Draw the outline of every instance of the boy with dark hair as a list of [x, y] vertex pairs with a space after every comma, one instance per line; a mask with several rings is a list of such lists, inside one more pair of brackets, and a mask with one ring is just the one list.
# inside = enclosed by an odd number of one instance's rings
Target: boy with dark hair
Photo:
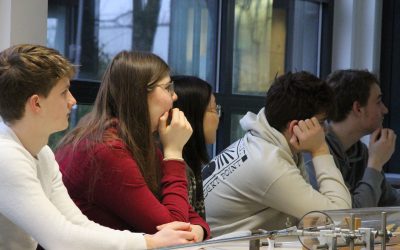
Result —
[[[270, 230], [283, 228], [296, 225], [298, 219], [308, 212], [315, 210], [351, 208], [351, 199], [340, 173], [335, 165], [324, 138], [323, 124], [327, 115], [331, 110], [333, 95], [332, 91], [326, 83], [308, 72], [286, 73], [275, 80], [267, 93], [265, 106], [257, 115], [249, 112], [240, 121], [242, 127], [246, 132], [244, 137], [235, 142], [212, 160], [202, 171], [207, 219], [215, 236], [238, 230], [248, 230], [261, 228]], [[319, 191], [314, 190], [309, 183], [305, 170], [301, 152], [310, 152], [316, 167], [317, 179], [321, 187]]]
[[124, 231], [113, 230], [99, 225], [88, 220], [80, 211], [69, 197], [62, 180], [58, 165], [50, 148], [46, 146], [50, 134], [66, 129], [68, 125], [68, 117], [72, 107], [76, 102], [69, 90], [70, 80], [74, 73], [74, 66], [56, 51], [42, 46], [34, 45], [17, 45], [5, 50], [0, 53], [0, 115], [3, 119], [0, 124], [0, 249], [36, 249], [38, 242], [46, 249], [143, 249], [183, 243], [193, 242], [195, 236], [190, 230], [190, 224], [175, 222], [159, 227], [160, 231], [153, 235], [146, 235]]
[[[382, 168], [394, 152], [395, 146], [396, 135], [392, 129], [382, 128], [383, 116], [388, 113], [388, 110], [381, 100], [382, 96], [378, 80], [374, 75], [367, 71], [361, 70], [339, 70], [334, 72], [328, 77], [327, 81], [334, 91], [335, 95], [336, 112], [329, 117], [331, 121], [327, 130], [326, 140], [333, 155], [337, 166], [340, 170], [347, 186], [352, 194], [352, 203], [354, 207], [400, 206], [400, 192], [392, 187], [386, 180]], [[369, 143], [369, 147], [360, 141], [361, 137], [371, 134]]]

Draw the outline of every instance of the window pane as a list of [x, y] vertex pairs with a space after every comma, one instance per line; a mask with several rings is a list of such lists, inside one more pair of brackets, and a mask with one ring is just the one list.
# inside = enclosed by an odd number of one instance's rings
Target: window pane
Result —
[[240, 138], [244, 136], [245, 132], [242, 128], [239, 121], [242, 119], [245, 114], [245, 113], [241, 114], [232, 114], [231, 117], [231, 132], [230, 137], [231, 143], [232, 143]]
[[213, 83], [215, 82], [215, 65], [216, 59], [218, 2], [203, 0], [149, 0], [145, 1], [139, 0], [49, 0], [48, 33], [48, 46], [58, 49], [76, 65], [81, 65], [77, 77], [81, 79], [100, 79], [108, 63], [120, 50], [135, 50], [150, 51], [162, 57], [171, 67], [176, 74], [191, 74], [196, 75]]
[[233, 92], [243, 94], [258, 94], [265, 93], [269, 80], [275, 76], [276, 72], [284, 72], [284, 65], [286, 30], [286, 12], [282, 10], [273, 9], [273, 1], [259, 0], [253, 0], [249, 1], [243, 0], [236, 0], [235, 5], [235, 23], [233, 66]]
[[307, 70], [317, 74], [319, 49], [318, 39], [319, 23], [319, 13], [320, 3], [311, 2], [299, 0], [283, 0], [279, 1], [267, 0], [235, 0], [235, 12], [233, 62], [233, 86], [232, 90], [234, 94], [241, 94], [264, 95], [274, 77], [289, 70], [295, 71], [302, 70]]

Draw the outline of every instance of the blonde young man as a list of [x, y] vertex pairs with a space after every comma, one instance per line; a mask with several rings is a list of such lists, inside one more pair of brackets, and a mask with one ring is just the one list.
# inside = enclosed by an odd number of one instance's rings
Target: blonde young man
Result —
[[175, 222], [158, 227], [159, 232], [153, 235], [114, 230], [101, 226], [88, 220], [75, 205], [68, 195], [67, 191], [63, 184], [59, 168], [53, 153], [47, 145], [48, 139], [52, 133], [66, 129], [68, 125], [68, 118], [72, 107], [76, 102], [69, 90], [70, 80], [74, 73], [74, 67], [56, 51], [42, 46], [28, 45], [16, 45], [0, 53], [0, 115], [3, 120], [0, 125], [0, 249], [36, 249], [38, 243], [46, 249], [144, 249], [193, 242], [196, 237], [191, 231], [190, 224]]

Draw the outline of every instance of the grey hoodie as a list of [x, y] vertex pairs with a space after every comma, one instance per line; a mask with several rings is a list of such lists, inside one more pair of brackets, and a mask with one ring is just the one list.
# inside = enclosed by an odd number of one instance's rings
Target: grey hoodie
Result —
[[322, 155], [313, 158], [313, 162], [316, 167], [317, 180], [320, 186], [320, 192], [315, 191], [305, 178], [304, 164], [301, 156], [293, 154], [284, 135], [270, 126], [264, 115], [264, 109], [261, 109], [257, 115], [249, 111], [240, 122], [242, 127], [246, 134], [214, 158], [203, 170], [203, 187], [205, 199], [207, 221], [210, 225], [214, 237], [223, 234], [241, 230], [248, 230], [261, 228], [269, 230], [285, 228], [296, 224], [298, 219], [310, 211], [332, 209], [351, 208], [351, 197], [338, 170], [335, 165], [331, 155]]

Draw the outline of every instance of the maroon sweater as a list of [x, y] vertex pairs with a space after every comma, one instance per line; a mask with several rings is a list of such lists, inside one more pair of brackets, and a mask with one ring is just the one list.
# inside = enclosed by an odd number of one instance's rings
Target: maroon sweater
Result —
[[[90, 150], [85, 149], [87, 141], [82, 141], [72, 153], [72, 146], [67, 146], [56, 151], [56, 157], [63, 175], [63, 181], [68, 190], [69, 194], [80, 209], [88, 218], [102, 225], [117, 229], [148, 233], [153, 233], [157, 232], [156, 226], [162, 224], [174, 221], [181, 221], [202, 226], [205, 232], [204, 239], [211, 237], [209, 225], [193, 210], [188, 201], [188, 196], [185, 163], [178, 160], [163, 161], [160, 157], [161, 175], [161, 186], [160, 199], [153, 195], [146, 183], [135, 160], [128, 151], [126, 145], [118, 138], [95, 146]], [[116, 134], [116, 128], [107, 131]], [[161, 152], [157, 152], [161, 158]]]

